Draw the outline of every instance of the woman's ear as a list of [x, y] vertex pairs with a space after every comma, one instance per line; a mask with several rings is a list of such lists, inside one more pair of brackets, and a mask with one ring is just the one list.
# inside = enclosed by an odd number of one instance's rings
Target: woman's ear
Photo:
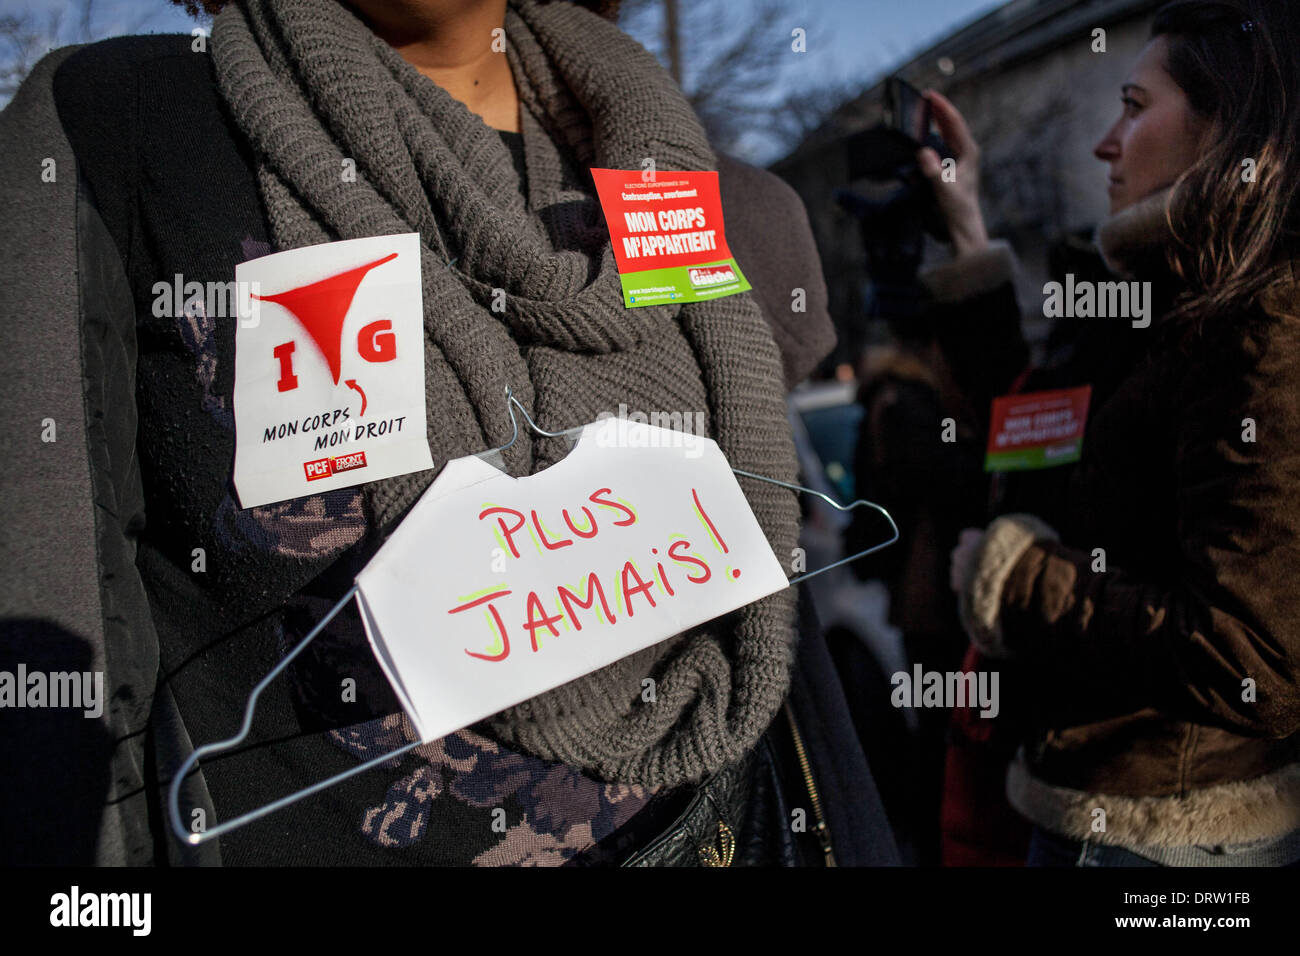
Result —
[[1196, 160], [1210, 151], [1216, 138], [1216, 125], [1212, 118], [1199, 113], [1189, 107], [1187, 121], [1193, 137], [1196, 143]]

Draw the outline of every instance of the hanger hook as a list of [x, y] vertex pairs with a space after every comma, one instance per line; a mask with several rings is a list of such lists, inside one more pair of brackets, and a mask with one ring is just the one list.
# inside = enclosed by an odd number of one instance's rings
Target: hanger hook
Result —
[[792, 585], [858, 559], [895, 543], [900, 537], [900, 532], [891, 514], [879, 504], [859, 498], [847, 505], [840, 504], [825, 493], [800, 485], [789, 483], [736, 468], [732, 468], [733, 473], [773, 484], [817, 497], [843, 513], [863, 506], [873, 509], [884, 517], [891, 530], [891, 536], [887, 540], [815, 570], [791, 579], [788, 584]]
[[517, 439], [519, 432], [517, 420], [515, 417], [512, 405], [516, 402], [512, 393], [511, 387], [507, 383], [505, 390], [507, 412], [512, 426], [512, 437], [506, 444], [497, 448], [491, 449], [481, 454], [481, 456], [486, 456], [502, 452], [512, 446]]
[[[313, 626], [306, 636], [268, 672], [251, 691], [245, 705], [242, 724], [235, 735], [224, 740], [202, 745], [193, 750], [173, 775], [167, 790], [167, 810], [173, 834], [180, 842], [197, 845], [236, 829], [345, 780], [393, 760], [421, 745], [422, 741], [414, 740], [395, 750], [382, 754], [328, 778], [198, 833], [186, 831], [181, 814], [180, 791], [185, 778], [206, 758], [231, 751], [245, 741], [250, 734], [258, 700], [265, 689], [323, 630], [327, 624], [357, 596], [359, 587], [355, 582], [325, 616]], [[786, 586], [791, 586], [891, 545], [899, 539], [899, 529], [888, 511], [880, 505], [861, 499], [843, 506], [822, 492], [739, 469], [732, 468], [733, 473], [816, 496], [842, 512], [865, 506], [874, 509], [886, 519], [893, 534], [889, 539], [818, 569], [790, 579]], [[535, 432], [550, 437], [561, 437], [565, 432], [549, 432], [537, 426], [506, 385], [505, 393], [513, 430], [511, 442], [492, 451], [499, 452], [509, 447], [517, 439], [519, 428], [511, 405], [516, 405]]]
[[480, 458], [503, 452], [514, 444], [519, 435], [519, 425], [513, 407], [517, 407], [525, 419], [532, 431], [546, 437], [561, 437], [565, 435], [566, 431], [553, 432], [543, 429], [534, 422], [527, 410], [513, 394], [511, 387], [507, 384], [505, 388], [505, 394], [507, 401], [507, 410], [512, 426], [512, 437], [506, 444], [479, 454]]

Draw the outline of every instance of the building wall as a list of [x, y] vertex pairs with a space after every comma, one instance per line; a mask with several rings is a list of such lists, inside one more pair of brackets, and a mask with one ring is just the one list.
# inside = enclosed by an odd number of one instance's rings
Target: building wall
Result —
[[[967, 80], [958, 61], [949, 78], [939, 69], [937, 57], [944, 50], [943, 42], [899, 71], [918, 86], [939, 88], [961, 109], [982, 149], [982, 198], [991, 235], [1011, 240], [1022, 262], [1018, 288], [1030, 339], [1045, 332], [1041, 317], [1042, 287], [1047, 278], [1047, 249], [1067, 232], [1093, 228], [1108, 215], [1107, 166], [1093, 155], [1093, 148], [1120, 115], [1119, 89], [1149, 37], [1152, 4], [1136, 4], [1138, 13], [1106, 24], [1106, 53], [1093, 53], [1090, 29], [1006, 64], [983, 69]], [[822, 257], [841, 344], [831, 362], [854, 361], [869, 338], [880, 338], [882, 329], [865, 329], [863, 291], [868, 280], [865, 257], [856, 222], [837, 208], [832, 197], [834, 188], [848, 185], [844, 137], [879, 121], [882, 89], [879, 85], [836, 113], [833, 135], [823, 132], [772, 169], [796, 188], [807, 206]], [[1033, 36], [1009, 26], [1006, 42], [1032, 43]], [[936, 243], [927, 252], [927, 262], [943, 260], [948, 250]], [[1023, 2], [1008, 5], [1006, 14], [1030, 5]]]
[[1108, 165], [1094, 157], [1095, 146], [1121, 114], [1120, 88], [1149, 37], [1150, 19], [1146, 17], [1107, 29], [1107, 52], [1093, 53], [1091, 36], [1080, 38], [1009, 70], [951, 90], [951, 98], [966, 117], [983, 151], [981, 184], [984, 210], [991, 234], [1011, 240], [1024, 265], [1021, 303], [1027, 313], [1033, 307], [1030, 292], [1041, 302], [1041, 287], [1046, 278], [1046, 250], [1051, 242], [1067, 232], [1094, 227], [1108, 215]]

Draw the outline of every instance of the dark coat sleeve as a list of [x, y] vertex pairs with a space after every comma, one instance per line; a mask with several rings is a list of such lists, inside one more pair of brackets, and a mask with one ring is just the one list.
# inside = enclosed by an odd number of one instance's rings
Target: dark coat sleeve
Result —
[[111, 462], [99, 461], [98, 441], [124, 421], [88, 415], [91, 402], [103, 413], [104, 384], [85, 380], [82, 359], [119, 364], [124, 354], [106, 335], [80, 325], [77, 166], [57, 118], [52, 90], [52, 73], [74, 49], [64, 48], [42, 59], [0, 118], [0, 152], [7, 170], [0, 197], [8, 241], [0, 285], [0, 407], [11, 458], [24, 464], [5, 469], [0, 494], [0, 545], [6, 562], [0, 590], [3, 606], [4, 670], [99, 673], [103, 684], [102, 713], [97, 717], [57, 708], [1, 711], [0, 753], [6, 802], [14, 801], [0, 816], [2, 854], [13, 863], [140, 863], [131, 850], [145, 844], [127, 794], [142, 789], [141, 745], [129, 735], [142, 730], [141, 701], [116, 684], [116, 674], [156, 667], [156, 656], [115, 661], [110, 635], [135, 612], [114, 602], [106, 589], [99, 545], [106, 534], [122, 538], [132, 506], [97, 484], [99, 463], [123, 477], [133, 469], [131, 448]]
[[[1228, 334], [1198, 340], [1192, 350], [1166, 357], [1186, 368], [1175, 390], [1177, 479], [1170, 493], [1177, 510], [1178, 556], [1169, 568], [1092, 570], [1092, 553], [1045, 540], [1032, 544], [1013, 566], [1002, 593], [1000, 617], [1007, 648], [1033, 665], [1071, 674], [1070, 687], [1099, 688], [1244, 735], [1283, 738], [1300, 731], [1300, 508], [1295, 501], [1300, 481], [1300, 399], [1293, 372], [1300, 357], [1300, 318], [1289, 314], [1258, 323], [1223, 322]], [[1247, 418], [1255, 424], [1255, 441], [1243, 440]], [[1244, 693], [1247, 679], [1254, 681], [1254, 694]]]
[[[68, 708], [0, 712], [0, 858], [9, 862], [114, 865], [215, 861], [215, 843], [197, 853], [160, 839], [158, 780], [191, 748], [169, 695], [156, 693], [159, 663], [158, 640], [141, 576], [135, 567], [136, 543], [144, 523], [144, 501], [136, 449], [134, 306], [120, 257], [93, 201], [59, 116], [54, 75], [78, 55], [73, 46], [51, 53], [37, 65], [0, 118], [0, 164], [16, 173], [0, 181], [0, 206], [9, 244], [0, 269], [0, 418], [17, 468], [5, 469], [0, 497], [0, 547], [6, 572], [0, 578], [0, 626], [4, 631], [1, 668], [92, 673], [102, 681], [101, 714]], [[104, 76], [91, 70], [81, 78], [85, 90], [103, 87]], [[185, 803], [212, 809], [204, 795], [192, 791]], [[105, 107], [131, 109], [131, 98]]]
[[919, 279], [933, 301], [924, 321], [932, 328], [959, 391], [970, 404], [981, 429], [987, 428], [992, 398], [1005, 394], [1029, 363], [1029, 351], [1021, 330], [1021, 318], [1014, 285], [1015, 256], [1006, 241], [994, 241], [986, 249], [921, 272]]
[[803, 202], [792, 188], [773, 174], [719, 154], [719, 180], [727, 241], [769, 324], [782, 357], [785, 384], [788, 391], [808, 376], [836, 345], [836, 333], [828, 310], [828, 297], [819, 256]]

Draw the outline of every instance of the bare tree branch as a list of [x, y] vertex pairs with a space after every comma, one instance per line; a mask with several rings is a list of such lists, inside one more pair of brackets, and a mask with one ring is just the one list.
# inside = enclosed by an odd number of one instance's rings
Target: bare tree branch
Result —
[[666, 46], [669, 72], [680, 86], [683, 80], [681, 40], [678, 0], [663, 0], [664, 8], [664, 42]]
[[55, 8], [49, 11], [43, 21], [36, 14], [29, 10], [16, 14], [0, 16], [0, 97], [7, 101], [16, 91], [32, 68], [44, 54], [57, 45], [62, 24], [63, 8]]
[[783, 23], [793, 27], [792, 13], [804, 19], [805, 6], [782, 0], [762, 0], [747, 7], [741, 29], [733, 7], [722, 0], [697, 0], [681, 5], [678, 0], [623, 0], [619, 24], [656, 54], [678, 81], [717, 149], [742, 154], [760, 140], [778, 149], [792, 147], [806, 132], [819, 126], [834, 108], [857, 91], [846, 84], [824, 85], [796, 94], [783, 94], [787, 64], [793, 64]]
[[80, 0], [79, 9], [79, 42], [90, 42], [93, 37], [93, 25], [95, 0]]
[[[0, 15], [0, 106], [11, 98], [31, 70], [45, 53], [62, 45], [94, 42], [107, 36], [111, 31], [100, 24], [102, 8], [95, 0], [73, 0], [69, 4], [50, 7], [41, 16], [30, 8], [17, 13]], [[134, 9], [134, 14], [116, 28], [122, 33], [131, 34], [143, 31], [158, 10], [146, 7]], [[65, 15], [71, 11], [71, 24], [65, 24]]]

